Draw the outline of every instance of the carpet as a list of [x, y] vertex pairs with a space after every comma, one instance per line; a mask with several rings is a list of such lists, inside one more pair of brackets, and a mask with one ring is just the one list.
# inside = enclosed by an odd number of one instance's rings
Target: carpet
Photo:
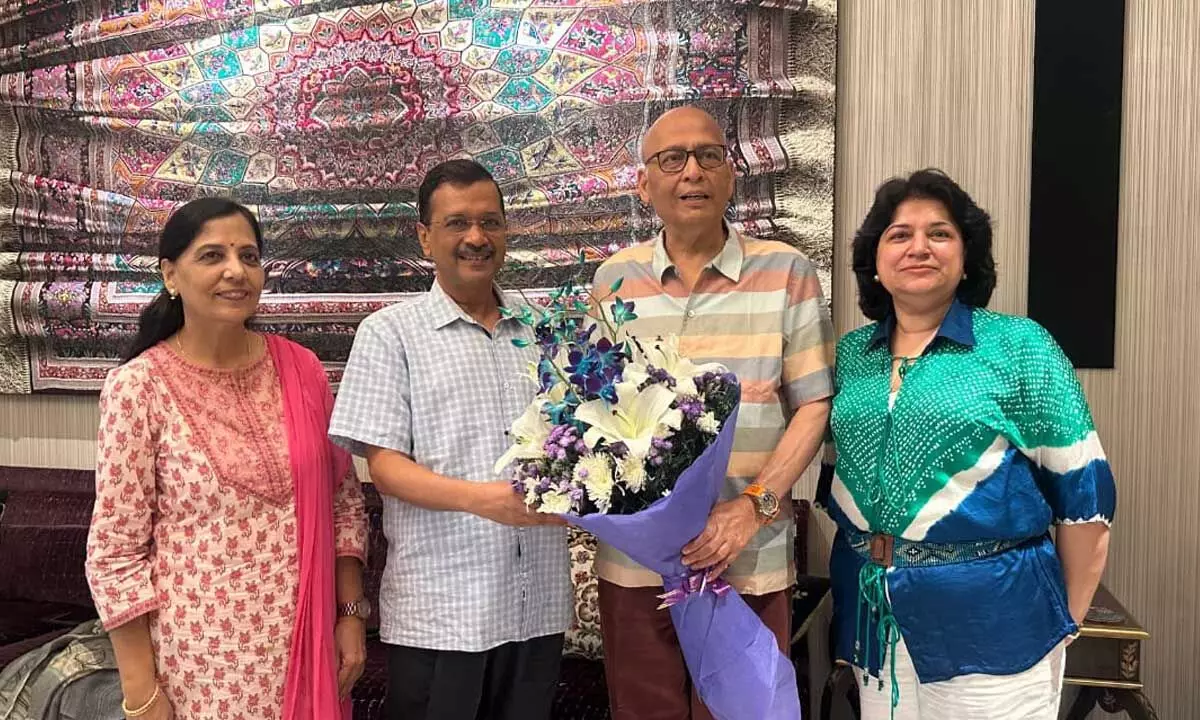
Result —
[[256, 324], [313, 348], [336, 383], [361, 317], [387, 304], [406, 301], [429, 288], [433, 272], [415, 240], [415, 190], [425, 170], [445, 159], [470, 156], [489, 168], [499, 181], [511, 211], [510, 261], [500, 284], [537, 294], [585, 265], [582, 278], [615, 250], [650, 237], [656, 220], [634, 195], [639, 137], [659, 113], [681, 103], [696, 103], [713, 112], [725, 129], [740, 178], [727, 215], [743, 232], [793, 243], [817, 262], [827, 286], [832, 250], [836, 0], [688, 1], [684, 0], [402, 0], [364, 5], [352, 0], [1, 0], [0, 5], [0, 392], [96, 391], [135, 328], [138, 311], [159, 289], [155, 252], [159, 230], [174, 207], [198, 196], [221, 194], [252, 206], [264, 228], [267, 285]]

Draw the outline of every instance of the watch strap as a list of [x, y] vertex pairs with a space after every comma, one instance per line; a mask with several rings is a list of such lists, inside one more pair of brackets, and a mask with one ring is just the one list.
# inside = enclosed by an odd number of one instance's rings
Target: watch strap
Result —
[[[743, 494], [749, 496], [754, 503], [756, 514], [765, 523], [771, 523], [778, 515], [781, 508], [778, 496], [770, 489], [759, 483], [753, 483], [743, 490]], [[773, 512], [767, 509], [773, 505]]]
[[368, 605], [365, 597], [349, 603], [339, 603], [336, 607], [336, 612], [337, 618], [352, 617], [358, 617], [364, 619], [369, 614]]

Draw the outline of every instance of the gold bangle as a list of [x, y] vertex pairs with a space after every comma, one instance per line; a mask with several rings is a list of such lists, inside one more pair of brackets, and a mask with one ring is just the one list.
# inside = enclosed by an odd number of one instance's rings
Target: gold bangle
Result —
[[122, 700], [122, 711], [127, 717], [134, 718], [147, 714], [160, 696], [160, 687], [156, 684], [154, 691], [150, 699], [141, 707], [133, 710], [129, 709], [125, 699]]

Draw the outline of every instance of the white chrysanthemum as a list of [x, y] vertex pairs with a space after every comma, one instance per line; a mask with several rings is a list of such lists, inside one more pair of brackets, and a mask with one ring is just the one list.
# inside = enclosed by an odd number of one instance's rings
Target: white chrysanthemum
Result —
[[698, 429], [706, 433], [715, 435], [720, 431], [720, 424], [713, 413], [710, 411], [702, 414], [696, 421]]
[[540, 496], [540, 504], [537, 509], [538, 512], [550, 514], [564, 514], [572, 511], [572, 503], [569, 494], [551, 490]]
[[601, 513], [607, 512], [610, 506], [614, 483], [614, 479], [608, 455], [601, 453], [585, 455], [579, 459], [574, 470], [574, 478], [576, 483], [583, 486], [589, 497]]
[[619, 477], [622, 484], [632, 492], [640, 492], [643, 488], [647, 479], [644, 463], [644, 458], [638, 456], [628, 455], [621, 462], [619, 468]]

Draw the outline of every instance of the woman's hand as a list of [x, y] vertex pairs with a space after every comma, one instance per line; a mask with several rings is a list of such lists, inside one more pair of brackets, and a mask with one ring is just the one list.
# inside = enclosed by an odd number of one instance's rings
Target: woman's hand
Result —
[[343, 699], [348, 696], [354, 685], [364, 672], [366, 656], [365, 629], [365, 621], [358, 617], [350, 616], [337, 619], [335, 627], [335, 643], [337, 647], [339, 660], [338, 681], [339, 698]]
[[125, 712], [125, 717], [130, 720], [174, 720], [173, 708], [164, 691], [160, 688], [156, 688], [143, 698], [125, 698], [125, 707], [134, 710], [142, 709], [153, 695], [154, 699], [143, 714], [133, 715]]

